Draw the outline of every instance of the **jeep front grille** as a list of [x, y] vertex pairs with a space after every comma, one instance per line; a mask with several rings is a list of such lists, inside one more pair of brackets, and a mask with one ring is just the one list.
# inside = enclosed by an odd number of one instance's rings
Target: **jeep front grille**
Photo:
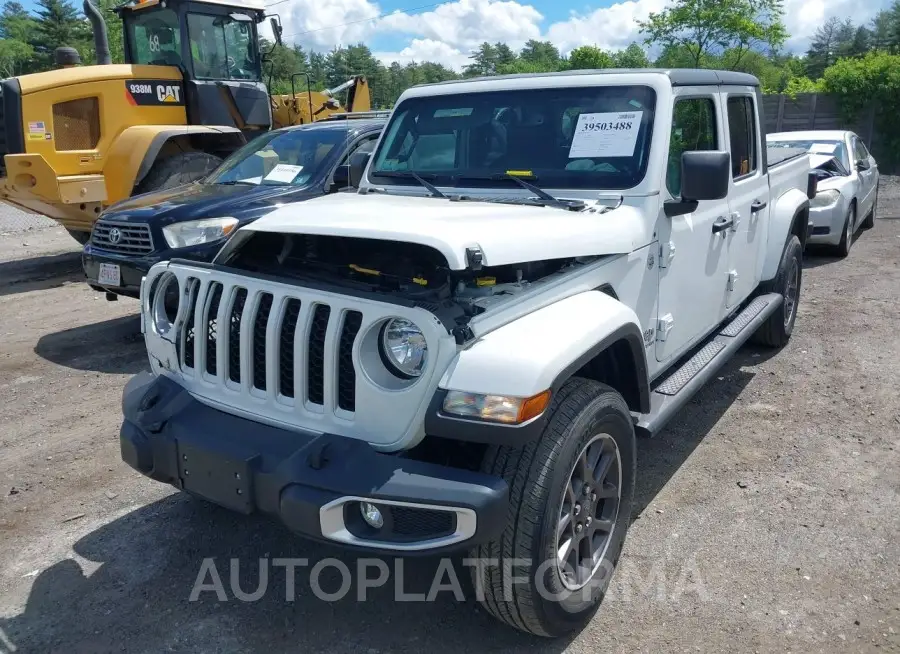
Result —
[[[142, 296], [144, 331], [154, 372], [175, 377], [194, 396], [227, 411], [275, 424], [363, 439], [389, 450], [424, 436], [424, 414], [440, 379], [437, 371], [445, 369], [458, 349], [453, 338], [434, 316], [424, 309], [322, 291], [238, 274], [219, 268], [200, 268], [185, 264], [169, 262], [155, 265], [144, 278]], [[429, 359], [422, 376], [416, 380], [402, 380], [390, 374], [378, 353], [380, 327], [392, 317], [408, 318], [420, 326], [429, 345]], [[163, 275], [174, 275], [178, 285], [178, 309], [175, 317], [158, 318], [166, 312], [153, 311]]]
[[145, 224], [111, 221], [102, 218], [95, 223], [91, 237], [91, 243], [97, 248], [115, 253], [139, 255], [153, 252], [153, 242], [149, 226]]

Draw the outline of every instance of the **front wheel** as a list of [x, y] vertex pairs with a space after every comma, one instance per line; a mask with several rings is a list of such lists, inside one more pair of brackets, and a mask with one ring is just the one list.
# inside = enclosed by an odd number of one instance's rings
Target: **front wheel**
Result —
[[856, 215], [856, 204], [851, 204], [844, 222], [841, 239], [839, 243], [835, 248], [835, 253], [842, 258], [848, 256], [853, 243], [853, 239], [855, 231]]
[[629, 410], [622, 396], [609, 386], [584, 378], [572, 378], [558, 392], [550, 409], [549, 420], [540, 438], [522, 447], [491, 446], [486, 453], [482, 470], [505, 478], [511, 491], [506, 528], [499, 539], [474, 549], [473, 581], [478, 598], [493, 616], [511, 626], [536, 636], [557, 637], [583, 628], [599, 607], [621, 552], [630, 520], [635, 478], [635, 435]]
[[780, 293], [784, 299], [779, 310], [775, 310], [759, 328], [752, 338], [753, 342], [772, 347], [783, 347], [788, 341], [793, 331], [799, 305], [802, 277], [802, 246], [797, 235], [792, 235], [786, 246], [775, 278], [770, 282], [762, 284], [760, 290], [765, 293], [770, 292]]
[[877, 211], [878, 201], [878, 191], [876, 188], [876, 193], [874, 201], [871, 209], [869, 213], [861, 224], [862, 229], [869, 229], [873, 228], [875, 223]]

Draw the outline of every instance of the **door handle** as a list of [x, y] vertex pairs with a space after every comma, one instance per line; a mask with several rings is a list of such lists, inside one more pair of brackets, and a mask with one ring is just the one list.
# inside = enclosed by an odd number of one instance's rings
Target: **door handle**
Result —
[[762, 202], [756, 199], [751, 205], [751, 213], [756, 213], [762, 210], [767, 206], [767, 202]]
[[720, 216], [720, 217], [716, 219], [712, 226], [712, 233], [715, 234], [726, 230], [733, 225], [733, 218], [729, 216], [729, 217]]

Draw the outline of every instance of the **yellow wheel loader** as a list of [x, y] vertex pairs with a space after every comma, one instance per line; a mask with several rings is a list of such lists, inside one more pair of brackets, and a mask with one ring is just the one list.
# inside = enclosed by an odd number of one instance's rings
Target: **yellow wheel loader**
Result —
[[[258, 0], [134, 0], [115, 9], [123, 23], [125, 64], [111, 65], [105, 21], [91, 0], [84, 0], [84, 12], [92, 24], [98, 65], [77, 66], [77, 54], [65, 47], [56, 51], [61, 69], [0, 80], [0, 199], [21, 209], [55, 218], [80, 242], [87, 242], [93, 222], [105, 207], [135, 194], [175, 186], [204, 177], [228, 155], [255, 135], [275, 127], [314, 121], [337, 113], [370, 110], [368, 86], [361, 76], [329, 91], [271, 96], [263, 82], [263, 62], [257, 27], [265, 18], [264, 5]], [[332, 95], [346, 88], [351, 99], [346, 110]], [[280, 44], [280, 25], [272, 18], [276, 39]]]

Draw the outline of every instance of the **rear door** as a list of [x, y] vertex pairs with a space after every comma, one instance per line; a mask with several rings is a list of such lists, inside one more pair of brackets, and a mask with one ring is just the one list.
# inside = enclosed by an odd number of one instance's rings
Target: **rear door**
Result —
[[[670, 218], [664, 215], [660, 217], [659, 241], [660, 245], [659, 317], [655, 348], [657, 359], [662, 362], [681, 354], [711, 331], [721, 320], [724, 307], [728, 258], [727, 241], [720, 232], [714, 231], [716, 222], [725, 220], [728, 212], [727, 200], [701, 201], [695, 212]], [[725, 138], [721, 116], [720, 95], [714, 87], [681, 87], [676, 90], [666, 176], [663, 193], [674, 200], [681, 197], [681, 156], [684, 151], [725, 149]]]
[[731, 154], [732, 177], [728, 199], [731, 225], [726, 233], [729, 251], [726, 278], [726, 306], [729, 310], [739, 304], [751, 294], [758, 284], [760, 251], [766, 230], [769, 212], [769, 183], [762, 149], [764, 145], [758, 125], [758, 115], [757, 96], [754, 89], [748, 87], [729, 90], [725, 94], [727, 130]]

